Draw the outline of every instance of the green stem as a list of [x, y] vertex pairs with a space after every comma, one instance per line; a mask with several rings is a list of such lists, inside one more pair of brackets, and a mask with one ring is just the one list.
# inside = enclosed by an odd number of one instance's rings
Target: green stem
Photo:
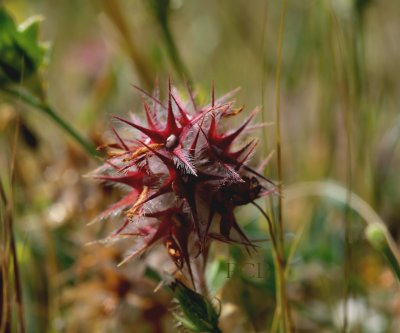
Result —
[[142, 83], [147, 89], [152, 90], [155, 75], [154, 71], [149, 61], [142, 53], [139, 45], [137, 44], [132, 26], [128, 24], [124, 14], [124, 10], [121, 6], [119, 1], [115, 1], [101, 0], [100, 2], [107, 16], [117, 29], [121, 37], [121, 41], [131, 59], [133, 64]]
[[396, 276], [398, 281], [400, 281], [400, 267], [399, 263], [396, 258], [396, 257], [389, 246], [388, 246], [384, 248], [383, 254], [388, 262], [393, 271]]
[[19, 90], [14, 90], [6, 87], [2, 87], [1, 90], [9, 95], [17, 98], [22, 101], [28, 105], [33, 107], [40, 111], [44, 112], [48, 116], [67, 133], [88, 153], [93, 157], [98, 157], [99, 153], [92, 144], [91, 144], [85, 139], [70, 125], [60, 116], [47, 104], [42, 102], [33, 96], [30, 95]]
[[291, 327], [289, 315], [289, 307], [287, 297], [285, 272], [286, 264], [284, 246], [284, 229], [283, 222], [282, 193], [283, 171], [281, 152], [281, 133], [280, 100], [280, 88], [281, 66], [282, 51], [285, 11], [286, 13], [286, 0], [282, 0], [282, 6], [280, 18], [278, 41], [276, 77], [276, 139], [277, 161], [278, 185], [279, 194], [278, 201], [278, 216], [277, 220], [278, 246], [278, 253], [276, 266], [278, 286], [277, 295], [279, 310], [282, 320], [282, 328], [285, 333], [291, 332]]
[[163, 25], [161, 21], [160, 23], [161, 29], [163, 33], [165, 43], [170, 57], [174, 67], [177, 74], [185, 79], [191, 85], [191, 81], [189, 73], [184, 64], [179, 53], [175, 42], [172, 36], [171, 32], [169, 28], [168, 22], [166, 22]]
[[156, 20], [160, 27], [162, 34], [163, 39], [167, 50], [168, 55], [171, 61], [175, 71], [179, 77], [182, 77], [190, 86], [191, 84], [190, 74], [183, 62], [170, 29], [169, 20], [169, 0], [153, 0], [149, 2], [149, 7]]

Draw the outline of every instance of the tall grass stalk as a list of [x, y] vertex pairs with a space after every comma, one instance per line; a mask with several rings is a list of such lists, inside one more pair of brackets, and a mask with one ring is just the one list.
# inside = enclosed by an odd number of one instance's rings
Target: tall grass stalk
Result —
[[161, 31], [163, 40], [169, 57], [176, 73], [180, 77], [186, 81], [190, 85], [193, 83], [189, 72], [183, 61], [172, 33], [170, 27], [169, 21], [170, 7], [170, 0], [149, 0], [148, 3], [149, 7], [159, 26]]
[[291, 332], [291, 327], [289, 317], [289, 306], [287, 298], [285, 271], [286, 262], [285, 261], [284, 228], [283, 221], [282, 196], [283, 169], [281, 147], [281, 121], [280, 98], [280, 81], [281, 73], [282, 43], [284, 28], [284, 22], [286, 10], [286, 0], [282, 0], [282, 5], [280, 19], [278, 40], [277, 57], [276, 80], [276, 140], [277, 162], [278, 188], [279, 192], [278, 201], [278, 213], [276, 226], [278, 245], [278, 252], [275, 260], [277, 276], [277, 295], [279, 316], [282, 324], [283, 332]]
[[146, 88], [147, 90], [151, 90], [153, 86], [155, 74], [148, 60], [141, 52], [134, 39], [132, 27], [128, 25], [118, 0], [114, 1], [100, 0], [101, 3], [106, 15], [119, 32], [124, 47], [129, 56], [142, 83]]
[[[351, 194], [353, 190], [352, 163], [352, 141], [353, 133], [352, 129], [353, 119], [353, 109], [358, 107], [356, 98], [360, 96], [357, 84], [357, 75], [352, 76], [353, 71], [350, 66], [346, 62], [346, 55], [344, 50], [346, 39], [333, 9], [331, 11], [336, 28], [336, 32], [339, 60], [338, 68], [340, 68], [342, 73], [342, 83], [339, 79], [339, 91], [343, 101], [343, 105], [342, 109], [346, 144], [346, 185], [348, 189], [346, 193], [346, 207], [344, 219], [344, 243], [345, 247], [344, 252], [343, 278], [345, 287], [343, 301], [343, 321], [342, 332], [345, 333], [348, 331], [348, 300], [352, 293], [352, 268], [353, 264], [351, 242], [351, 228], [352, 224], [351, 213]], [[350, 92], [355, 92], [356, 96], [352, 96]], [[355, 78], [354, 86], [350, 83]]]
[[17, 144], [19, 133], [19, 122], [17, 122], [16, 127], [12, 152], [10, 171], [10, 192], [7, 197], [3, 184], [0, 178], [0, 193], [1, 207], [5, 209], [1, 216], [3, 239], [1, 262], [2, 276], [2, 313], [0, 327], [0, 332], [5, 332], [12, 331], [14, 326], [13, 319], [13, 298], [15, 295], [16, 307], [18, 333], [26, 333], [25, 324], [21, 281], [13, 225], [13, 192], [14, 174]]
[[10, 302], [11, 298], [10, 296], [12, 288], [11, 284], [9, 280], [10, 271], [9, 258], [10, 239], [9, 224], [9, 207], [8, 202], [3, 185], [0, 178], [0, 229], [1, 241], [0, 245], [1, 249], [0, 255], [1, 263], [0, 262], [1, 268], [1, 303], [0, 332], [6, 332], [10, 330], [11, 320], [10, 321], [11, 313], [11, 306]]

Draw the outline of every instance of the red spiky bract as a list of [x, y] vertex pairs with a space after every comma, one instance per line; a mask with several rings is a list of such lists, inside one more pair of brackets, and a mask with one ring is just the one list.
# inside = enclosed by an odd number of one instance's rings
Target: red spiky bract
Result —
[[243, 124], [233, 131], [225, 131], [221, 125], [226, 117], [236, 116], [243, 108], [235, 110], [232, 103], [226, 100], [234, 94], [230, 93], [215, 101], [213, 83], [210, 104], [203, 107], [196, 106], [193, 93], [189, 90], [189, 103], [185, 103], [168, 81], [167, 107], [158, 99], [159, 93], [157, 87], [153, 94], [149, 94], [138, 88], [141, 93], [147, 125], [115, 116], [114, 118], [138, 132], [140, 138], [124, 138], [113, 128], [116, 141], [109, 146], [113, 148], [113, 154], [100, 169], [101, 173], [94, 176], [100, 180], [120, 184], [129, 188], [128, 194], [100, 215], [99, 220], [123, 211], [126, 216], [124, 223], [109, 237], [130, 236], [137, 237], [139, 245], [125, 260], [132, 258], [145, 251], [155, 243], [163, 243], [173, 261], [180, 270], [186, 269], [193, 282], [191, 259], [200, 252], [205, 256], [211, 240], [242, 244], [248, 249], [256, 247], [241, 229], [234, 215], [234, 208], [249, 203], [263, 195], [273, 193], [273, 184], [246, 164], [256, 145], [256, 139], [234, 148], [257, 112], [256, 108]]

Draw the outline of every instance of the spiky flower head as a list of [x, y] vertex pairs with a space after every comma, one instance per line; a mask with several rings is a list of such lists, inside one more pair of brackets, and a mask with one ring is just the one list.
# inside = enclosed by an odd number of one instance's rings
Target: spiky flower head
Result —
[[192, 92], [188, 89], [188, 103], [184, 101], [169, 81], [166, 105], [160, 101], [158, 88], [150, 95], [140, 89], [147, 125], [142, 124], [137, 118], [125, 119], [117, 116], [113, 117], [137, 132], [135, 137], [123, 137], [114, 128], [115, 142], [108, 146], [110, 156], [97, 171], [94, 178], [123, 185], [128, 188], [127, 194], [119, 201], [98, 216], [98, 220], [121, 212], [125, 217], [124, 222], [108, 239], [115, 239], [122, 237], [131, 236], [136, 238], [132, 251], [124, 261], [139, 255], [156, 243], [163, 243], [169, 255], [179, 270], [186, 269], [193, 281], [191, 260], [200, 254], [205, 256], [211, 240], [241, 244], [248, 248], [254, 248], [254, 244], [243, 232], [234, 215], [234, 209], [238, 206], [247, 204], [262, 196], [273, 192], [275, 188], [272, 183], [247, 165], [249, 158], [256, 146], [256, 141], [241, 142], [241, 136], [250, 129], [249, 125], [259, 109], [253, 110], [245, 122], [235, 130], [224, 130], [222, 124], [226, 118], [237, 116], [244, 108], [234, 108], [234, 102], [228, 100], [236, 93], [229, 93], [215, 101], [213, 86], [210, 105], [197, 106]]

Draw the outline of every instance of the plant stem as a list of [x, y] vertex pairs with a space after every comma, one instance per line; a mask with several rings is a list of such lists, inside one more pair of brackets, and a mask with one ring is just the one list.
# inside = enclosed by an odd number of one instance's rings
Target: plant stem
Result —
[[[203, 256], [199, 256], [195, 262], [194, 268], [194, 272], [195, 283], [194, 288], [202, 295], [206, 297], [209, 294], [205, 276], [205, 272], [207, 261], [207, 255], [201, 255]], [[208, 250], [208, 248], [206, 252], [207, 254]]]
[[274, 251], [278, 254], [278, 246], [276, 238], [274, 233], [273, 224], [270, 218], [258, 204], [254, 201], [252, 201], [252, 203], [261, 213], [265, 218], [267, 221], [270, 235]]
[[174, 67], [177, 74], [185, 79], [190, 86], [192, 84], [190, 76], [188, 71], [183, 62], [171, 33], [168, 22], [166, 20], [164, 24], [161, 20], [160, 22], [160, 26], [164, 37], [164, 41], [166, 45], [168, 52]]
[[30, 95], [19, 90], [14, 90], [6, 87], [2, 87], [1, 90], [11, 96], [16, 97], [21, 100], [28, 105], [33, 107], [40, 111], [44, 112], [48, 116], [67, 133], [88, 153], [93, 157], [98, 157], [99, 153], [92, 144], [91, 144], [85, 139], [70, 125], [59, 115], [47, 104], [42, 102], [33, 96]]
[[[3, 292], [4, 302], [1, 308], [5, 307], [4, 312], [9, 312], [1, 318], [1, 325], [7, 332], [12, 326], [12, 316], [11, 304], [13, 300], [12, 291], [9, 289], [13, 288], [15, 293], [15, 298], [17, 310], [18, 322], [19, 332], [23, 333], [26, 332], [25, 326], [23, 301], [21, 280], [14, 232], [13, 213], [14, 204], [13, 203], [13, 188], [15, 176], [15, 166], [17, 145], [19, 134], [19, 121], [17, 121], [13, 144], [10, 171], [10, 189], [9, 198], [7, 198], [2, 181], [0, 180], [0, 211], [4, 206], [4, 222], [3, 220], [4, 243], [3, 249], [4, 255], [4, 267], [2, 264], [2, 270], [4, 270], [3, 279], [3, 288], [7, 288], [8, 289], [8, 295]], [[11, 278], [12, 273], [13, 284], [7, 287], [7, 283]], [[9, 259], [11, 259], [11, 264], [9, 263]]]
[[119, 1], [99, 0], [106, 14], [110, 20], [114, 25], [120, 34], [125, 47], [126, 51], [130, 57], [135, 68], [143, 85], [148, 89], [152, 89], [154, 80], [155, 74], [149, 62], [145, 56], [141, 52], [135, 42], [133, 36], [133, 31], [131, 26], [129, 26], [124, 16], [123, 10], [121, 8]]
[[171, 61], [175, 71], [179, 77], [187, 81], [188, 85], [191, 86], [191, 81], [190, 74], [183, 62], [180, 54], [177, 47], [171, 31], [169, 23], [170, 5], [170, 0], [149, 0], [148, 3], [149, 9], [159, 25], [162, 35], [167, 51], [169, 57]]
[[[283, 316], [284, 319], [287, 316], [282, 312], [283, 310], [284, 299], [286, 298], [286, 291], [285, 286], [282, 286], [282, 283], [285, 283], [285, 269], [284, 260], [280, 253], [279, 246], [276, 239], [272, 221], [271, 220], [268, 215], [256, 202], [252, 201], [252, 204], [257, 207], [257, 208], [265, 218], [268, 223], [269, 232], [272, 243], [273, 249], [273, 257], [276, 270], [277, 277], [276, 281], [277, 285], [277, 309], [278, 309], [275, 313], [279, 317]], [[274, 328], [276, 322], [274, 321], [272, 330], [270, 331], [274, 332]], [[286, 326], [284, 327], [286, 332]]]
[[[353, 191], [352, 162], [352, 138], [353, 116], [351, 111], [354, 109], [359, 109], [358, 101], [350, 94], [355, 92], [356, 98], [360, 96], [361, 87], [359, 77], [360, 72], [358, 66], [359, 64], [356, 58], [353, 59], [356, 73], [351, 70], [345, 59], [345, 51], [349, 45], [346, 45], [345, 34], [341, 29], [338, 19], [332, 10], [333, 20], [337, 27], [336, 37], [339, 53], [343, 60], [340, 57], [342, 68], [342, 83], [339, 79], [339, 91], [342, 96], [343, 102], [343, 117], [346, 146], [346, 183], [348, 189], [346, 193], [346, 207], [344, 219], [344, 243], [345, 249], [344, 253], [343, 276], [344, 283], [343, 320], [343, 324], [341, 332], [345, 333], [348, 332], [349, 321], [348, 316], [348, 301], [352, 293], [351, 279], [353, 262], [352, 256], [351, 239], [351, 229], [352, 221], [350, 207], [352, 206], [351, 195]], [[355, 84], [351, 84], [353, 78], [355, 79]], [[353, 51], [353, 56], [355, 55]]]
[[[265, 95], [265, 90], [267, 73], [267, 63], [265, 59], [266, 51], [266, 43], [265, 38], [266, 33], [267, 14], [268, 2], [265, 3], [264, 16], [262, 21], [263, 23], [262, 36], [261, 41], [262, 39], [261, 46], [261, 66], [262, 70], [261, 85], [261, 114], [262, 122], [264, 123], [266, 122], [266, 118]], [[268, 137], [266, 131], [262, 131], [263, 137], [262, 135], [263, 150], [267, 152], [268, 144]]]
[[282, 200], [282, 190], [283, 172], [281, 148], [281, 137], [280, 104], [280, 83], [282, 50], [285, 12], [286, 12], [286, 0], [282, 0], [282, 6], [280, 20], [278, 40], [277, 57], [276, 80], [276, 139], [277, 161], [278, 185], [279, 194], [278, 199], [278, 215], [277, 222], [278, 244], [278, 253], [276, 266], [278, 282], [278, 298], [280, 301], [278, 305], [280, 309], [279, 310], [282, 320], [283, 331], [286, 333], [291, 331], [288, 313], [289, 314], [286, 290], [285, 267], [284, 234]]

